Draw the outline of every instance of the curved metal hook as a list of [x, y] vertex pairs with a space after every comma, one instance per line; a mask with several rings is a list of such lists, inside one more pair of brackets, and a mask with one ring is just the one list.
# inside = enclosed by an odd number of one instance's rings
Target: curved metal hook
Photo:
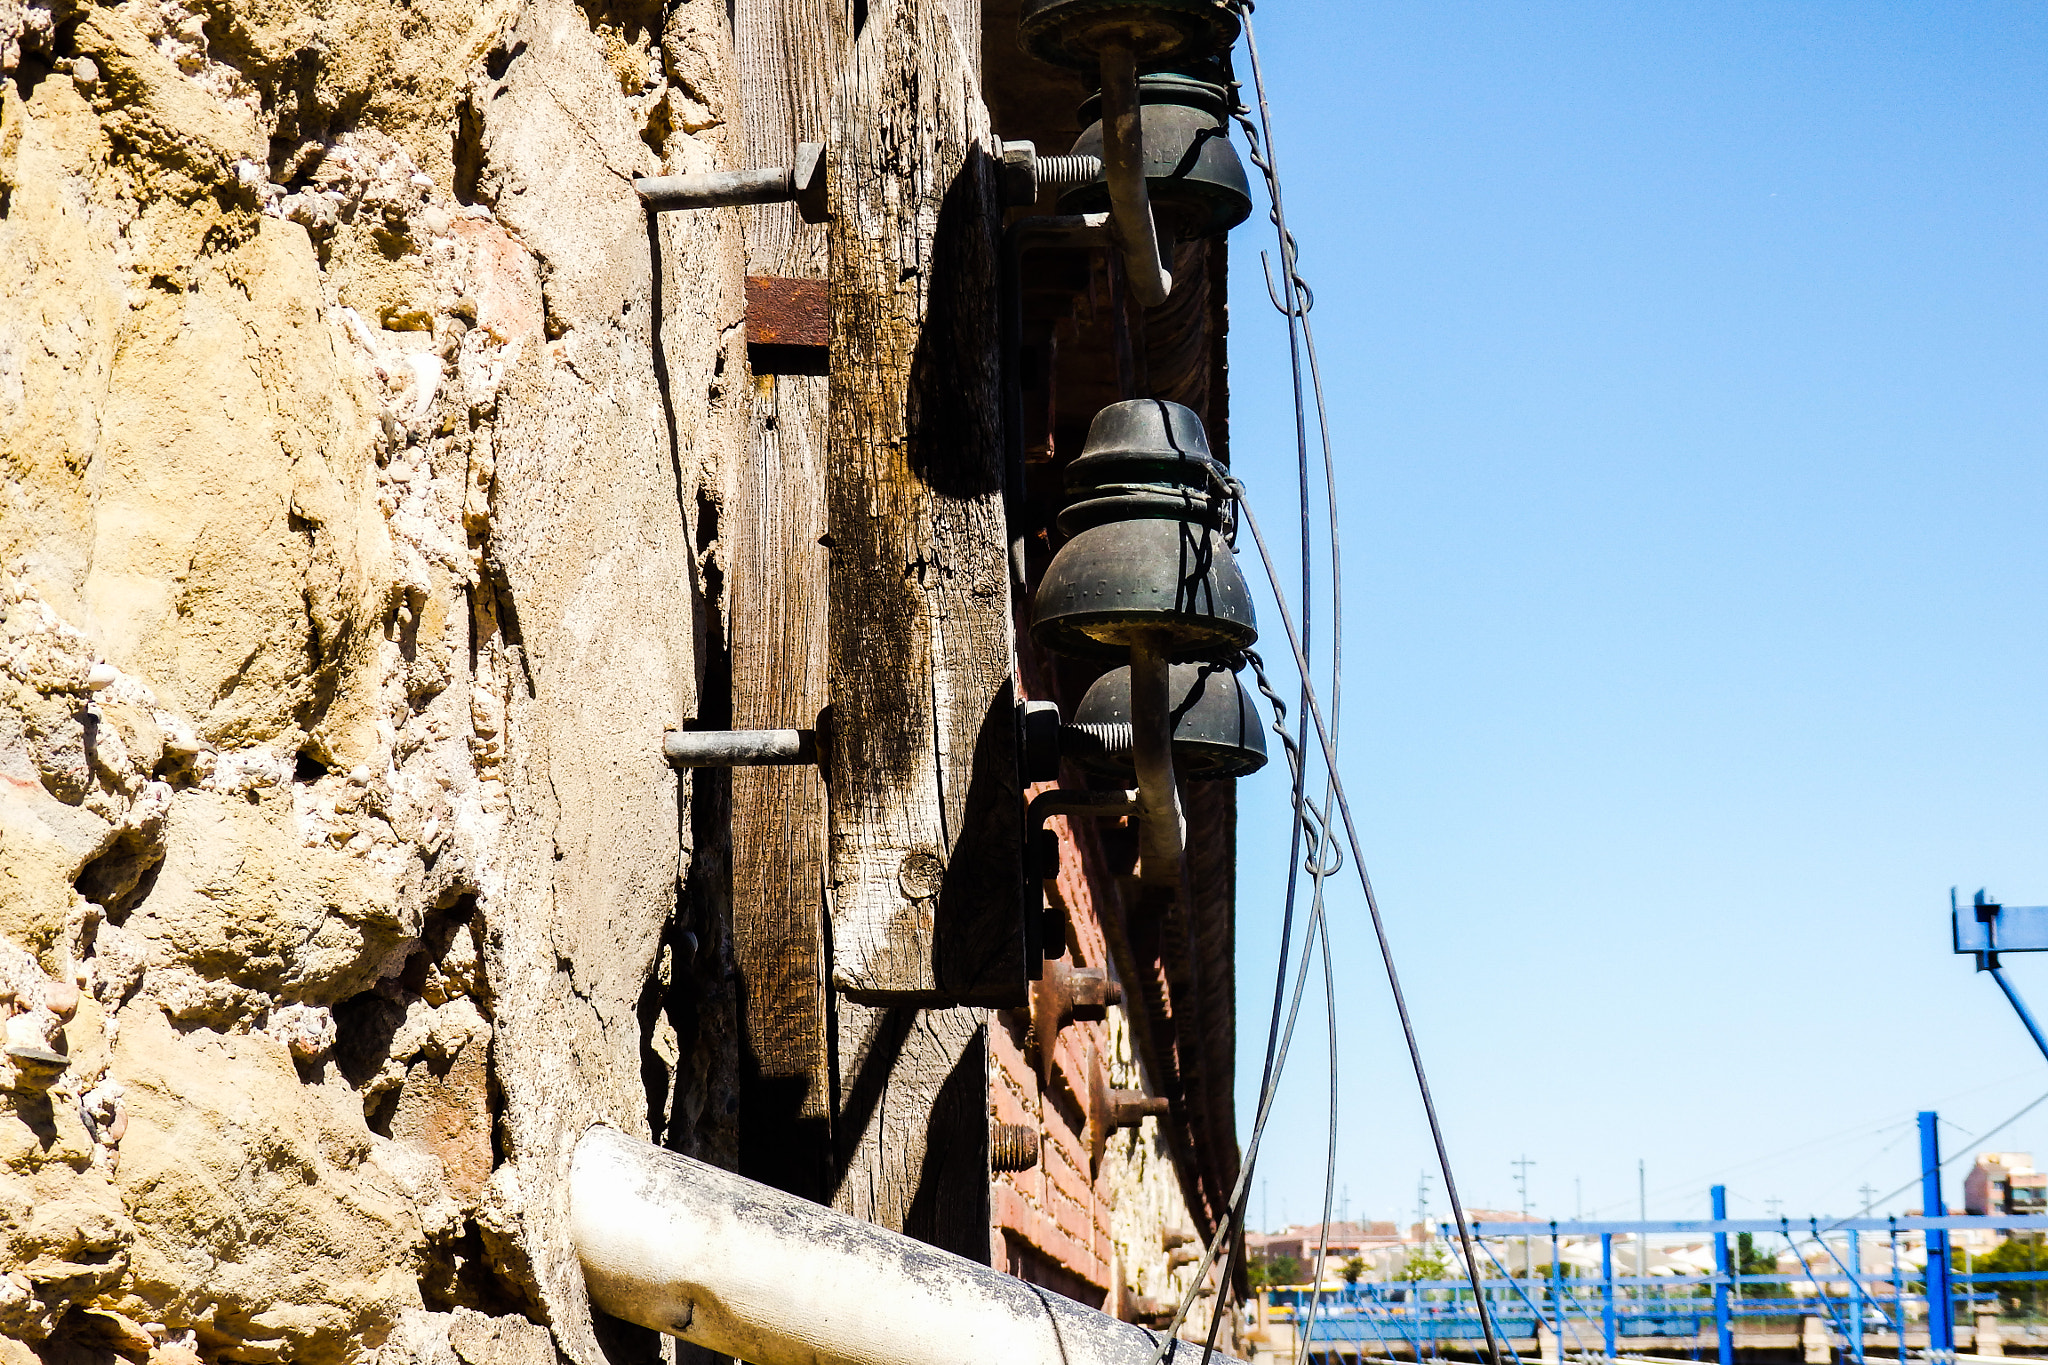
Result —
[[1270, 270], [1269, 253], [1261, 251], [1262, 268], [1270, 302], [1284, 316], [1305, 317], [1313, 306], [1314, 296], [1306, 281], [1296, 271], [1292, 278], [1300, 302], [1295, 309], [1290, 309], [1278, 296]]

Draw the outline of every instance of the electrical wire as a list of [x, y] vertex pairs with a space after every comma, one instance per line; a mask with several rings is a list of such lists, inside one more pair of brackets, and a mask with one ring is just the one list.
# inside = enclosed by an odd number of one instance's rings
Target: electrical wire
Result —
[[[1989, 1130], [1971, 1144], [1958, 1149], [1931, 1169], [1927, 1170], [1876, 1200], [1871, 1200], [1872, 1204], [1884, 1203], [1910, 1190], [1930, 1175], [1945, 1169], [1962, 1157], [1979, 1149], [1993, 1137], [2044, 1103], [2048, 1103], [2048, 1094], [2043, 1094]], [[1836, 1230], [1851, 1220], [1845, 1218], [1830, 1224], [1824, 1231]]]
[[[1306, 689], [1308, 710], [1331, 782], [1352, 868], [1360, 882], [1424, 1110], [1468, 1268], [1474, 1266], [1470, 1230], [1456, 1186], [1436, 1108], [1384, 922], [1363, 856], [1353, 813], [1337, 767], [1331, 731], [1313, 687]], [[1230, 483], [1243, 523], [1251, 532], [1269, 581], [1275, 589], [1276, 606], [1298, 669], [1305, 678], [1308, 672], [1294, 620], [1278, 587], [1278, 573], [1262, 531], [1242, 484], [1231, 478]], [[1476, 1276], [1473, 1284], [1490, 1359], [1500, 1365], [1498, 1341]]]
[[[1288, 609], [1276, 568], [1240, 484], [1228, 479], [1229, 494], [1252, 531], [1283, 621], [1302, 686], [1302, 748], [1312, 720], [1325, 768], [1327, 794], [1315, 842], [1318, 883], [1337, 868], [1322, 855], [1330, 843], [1329, 804], [1333, 799], [1343, 822], [1351, 863], [1361, 883], [1454, 1216], [1490, 1359], [1500, 1365], [1500, 1348], [1472, 1252], [1470, 1234], [1409, 1013], [1335, 759], [1335, 712], [1341, 675], [1340, 656], [1333, 646], [1331, 714], [1325, 715], [1314, 689], [1308, 644], [1312, 556], [1305, 405], [1300, 376], [1300, 354], [1307, 352], [1323, 449], [1333, 566], [1339, 560], [1334, 468], [1319, 362], [1307, 317], [1314, 297], [1298, 274], [1295, 242], [1287, 227], [1272, 143], [1270, 110], [1251, 16], [1253, 0], [1237, 0], [1259, 105], [1260, 128], [1254, 128], [1241, 104], [1234, 110], [1252, 148], [1252, 159], [1266, 177], [1282, 258], [1282, 296], [1274, 301], [1288, 319], [1303, 527], [1303, 617], [1300, 629]], [[1285, 1042], [1275, 1051], [1269, 1032], [1269, 1068], [1262, 1079], [1260, 1111], [1230, 1207], [1153, 1359], [1164, 1358], [1233, 1223], [1241, 1224], [1252, 1169], [1285, 1057]], [[1289, 1042], [1309, 959], [1317, 945], [1323, 947], [1332, 1036], [1332, 1158], [1326, 1170], [1325, 1208], [1318, 1254], [1318, 1271], [1326, 1258], [1330, 1202], [1333, 1195], [1336, 1092], [1334, 980], [1327, 944], [1327, 928], [1318, 897], [1304, 935], [1302, 965], [1286, 1031]], [[1306, 763], [1294, 770], [1294, 816], [1289, 865], [1290, 904], [1296, 879], [1294, 851], [1309, 822], [1304, 786]], [[1213, 1313], [1203, 1355], [1205, 1365], [1213, 1353], [1220, 1315]], [[1320, 1289], [1320, 1273], [1311, 1293], [1311, 1315]], [[1262, 690], [1272, 697], [1271, 687], [1261, 678]]]
[[[1876, 1137], [1900, 1128], [1912, 1131], [1917, 1110], [1896, 1111], [1904, 1116], [1886, 1122], [1881, 1114], [1867, 1122], [1810, 1138], [1658, 1188], [1660, 1198], [1683, 1194], [1695, 1194], [1737, 1172], [1860, 1136]], [[1934, 1108], [2038, 1075], [2039, 1067], [2030, 1068], [1945, 1094], [1932, 1101]], [[1624, 1200], [1611, 1201], [1593, 1206], [1588, 1215], [1596, 1219], [1609, 1211], [1631, 1207], [1636, 1202], [1632, 1196]], [[1963, 1132], [1960, 1126], [1945, 1118], [1942, 1123]], [[1897, 1139], [1880, 1149], [1880, 1154], [1896, 1145]], [[1746, 1198], [1731, 1190], [1730, 1198]]]
[[[1302, 541], [1302, 596], [1299, 628], [1289, 610], [1273, 562], [1245, 501], [1242, 486], [1229, 479], [1224, 491], [1253, 528], [1301, 680], [1300, 739], [1286, 733], [1283, 707], [1260, 668], [1259, 685], [1275, 708], [1275, 724], [1292, 766], [1290, 851], [1274, 1009], [1261, 1081], [1259, 1109], [1233, 1196], [1167, 1330], [1161, 1337], [1152, 1360], [1163, 1360], [1223, 1247], [1241, 1227], [1258, 1153], [1291, 1040], [1312, 959], [1321, 950], [1331, 1057], [1331, 1102], [1324, 1207], [1308, 1321], [1312, 1325], [1328, 1248], [1330, 1206], [1334, 1197], [1338, 1087], [1334, 967], [1329, 945], [1322, 883], [1342, 867], [1328, 818], [1333, 800], [1342, 816], [1351, 862], [1362, 883], [1438, 1156], [1492, 1361], [1500, 1365], [1500, 1348], [1471, 1251], [1470, 1235], [1399, 980], [1335, 761], [1336, 721], [1341, 695], [1341, 648], [1337, 626], [1332, 624], [1331, 707], [1326, 715], [1316, 694], [1310, 665], [1314, 553], [1302, 355], [1306, 352], [1322, 449], [1332, 565], [1332, 617], [1341, 622], [1340, 551], [1333, 454], [1319, 362], [1308, 317], [1314, 296], [1298, 273], [1296, 244], [1285, 223], [1284, 204], [1272, 146], [1270, 111], [1251, 18], [1252, 0], [1238, 0], [1259, 107], [1260, 127], [1254, 127], [1240, 102], [1233, 110], [1252, 147], [1252, 160], [1265, 176], [1282, 258], [1282, 289], [1272, 302], [1287, 318], [1295, 410]], [[1281, 1003], [1291, 952], [1292, 918], [1303, 842], [1309, 845], [1314, 892], [1283, 1028]], [[1307, 764], [1302, 760], [1311, 721], [1317, 734], [1326, 776], [1324, 801], [1319, 811], [1306, 800]], [[1212, 1356], [1222, 1314], [1212, 1311], [1202, 1365]]]
[[[1261, 684], [1276, 706], [1275, 728], [1290, 757], [1290, 841], [1273, 1007], [1261, 1075], [1259, 1112], [1239, 1172], [1238, 1184], [1154, 1358], [1158, 1360], [1178, 1333], [1222, 1246], [1232, 1247], [1224, 1268], [1226, 1280], [1243, 1248], [1242, 1230], [1257, 1154], [1291, 1040], [1311, 960], [1319, 946], [1324, 956], [1326, 1011], [1332, 1069], [1325, 1197], [1317, 1254], [1318, 1277], [1328, 1254], [1329, 1206], [1334, 1194], [1337, 1141], [1338, 1067], [1335, 989], [1324, 910], [1323, 882], [1335, 869], [1328, 856], [1327, 814], [1334, 789], [1326, 788], [1320, 812], [1306, 801], [1307, 765], [1300, 761], [1307, 734], [1307, 690], [1311, 677], [1304, 671], [1299, 741], [1287, 735], [1283, 710], [1262, 677]], [[1296, 271], [1294, 243], [1285, 223], [1284, 197], [1271, 148], [1270, 113], [1260, 83], [1261, 119], [1268, 132], [1263, 140], [1242, 115], [1255, 166], [1262, 172], [1283, 257], [1285, 302], [1272, 300], [1287, 318], [1289, 358], [1295, 413], [1297, 468], [1301, 521], [1301, 656], [1311, 658], [1314, 564], [1306, 414], [1302, 368], [1302, 338], [1307, 338], [1322, 448], [1331, 545], [1332, 725], [1341, 705], [1341, 571], [1336, 562], [1340, 541], [1335, 509], [1334, 463], [1317, 363], [1305, 316], [1312, 297]], [[1314, 888], [1308, 920], [1303, 929], [1300, 968], [1281, 1029], [1304, 840], [1308, 843]], [[1212, 1310], [1202, 1360], [1206, 1365], [1214, 1351], [1222, 1314]], [[1248, 1], [1243, 5], [1248, 45], [1251, 41]], [[1251, 54], [1257, 76], [1256, 46]]]

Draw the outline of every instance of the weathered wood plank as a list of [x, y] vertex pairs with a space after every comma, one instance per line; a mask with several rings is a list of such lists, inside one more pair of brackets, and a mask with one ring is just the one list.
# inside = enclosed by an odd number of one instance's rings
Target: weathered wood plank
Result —
[[954, 35], [946, 0], [875, 0], [835, 102], [829, 180], [833, 301], [827, 515], [832, 547], [829, 666], [834, 735], [830, 765], [833, 982], [860, 1000], [1011, 1005], [1023, 1000], [1022, 871], [1011, 631], [998, 425], [995, 262], [999, 220], [993, 142], [971, 62]]
[[[737, 61], [740, 70], [741, 138], [746, 167], [787, 166], [797, 143], [825, 141], [833, 98], [853, 32], [853, 0], [731, 0]], [[749, 273], [798, 277], [824, 275], [828, 255], [824, 226], [802, 223], [793, 204], [758, 205], [745, 210]]]
[[908, 1005], [869, 1007], [842, 1001], [838, 1004], [840, 1105], [837, 1127], [841, 1179], [832, 1202], [835, 1208], [986, 1264], [991, 1260], [987, 1011], [970, 1008], [924, 1010]]
[[[735, 769], [730, 775], [733, 953], [743, 1017], [739, 1163], [744, 1174], [822, 1200], [829, 1189], [830, 1105], [824, 907], [826, 800], [821, 774], [809, 767]], [[721, 547], [725, 566], [733, 724], [741, 728], [813, 727], [827, 702], [824, 468], [828, 388], [822, 374], [751, 375], [748, 437], [722, 488]], [[851, 36], [850, 0], [733, 0], [734, 41], [740, 70], [743, 165], [785, 165], [797, 141], [820, 140], [829, 119], [832, 87]], [[824, 230], [801, 222], [789, 204], [746, 210], [747, 272], [757, 276], [820, 276], [825, 266]]]

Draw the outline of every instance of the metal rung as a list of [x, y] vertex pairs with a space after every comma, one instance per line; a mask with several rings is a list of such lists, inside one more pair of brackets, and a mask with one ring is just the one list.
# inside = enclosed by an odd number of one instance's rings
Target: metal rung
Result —
[[819, 761], [815, 730], [784, 730], [702, 731], [669, 730], [663, 737], [663, 757], [678, 768], [705, 768], [813, 764]]

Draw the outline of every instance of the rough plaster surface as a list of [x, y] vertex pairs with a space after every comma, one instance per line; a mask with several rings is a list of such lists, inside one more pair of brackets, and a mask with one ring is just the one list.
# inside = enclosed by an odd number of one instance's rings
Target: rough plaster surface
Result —
[[724, 0], [617, 5], [594, 0], [0, 0], [0, 1030], [0, 1360], [538, 1365], [650, 1354], [628, 1331], [596, 1341], [564, 1226], [566, 1159], [594, 1117], [706, 1157], [730, 1156], [730, 1079], [715, 1057], [727, 945], [678, 898], [689, 857], [686, 800], [658, 755], [662, 728], [695, 714], [720, 462], [739, 437], [741, 259], [734, 214], [671, 215], [652, 236], [630, 179], [725, 164], [732, 52]]

